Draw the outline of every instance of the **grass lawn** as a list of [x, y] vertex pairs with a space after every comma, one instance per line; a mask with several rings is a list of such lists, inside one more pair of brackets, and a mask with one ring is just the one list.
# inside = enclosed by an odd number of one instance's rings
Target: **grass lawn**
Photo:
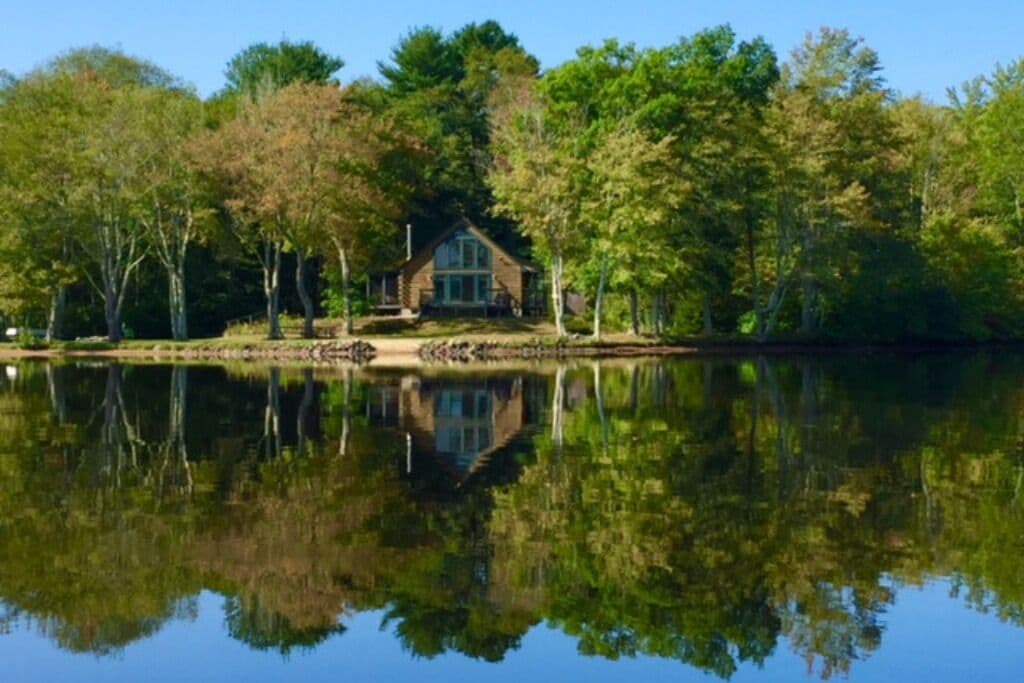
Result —
[[[370, 317], [357, 320], [352, 338], [368, 341], [384, 354], [416, 354], [421, 344], [446, 339], [469, 341], [486, 341], [511, 345], [555, 342], [556, 338], [554, 324], [546, 320], [513, 318], [433, 318], [421, 320], [392, 317]], [[227, 350], [266, 345], [301, 347], [336, 338], [346, 339], [338, 334], [342, 327], [341, 321], [334, 319], [318, 319], [315, 324], [318, 334], [317, 339], [302, 339], [301, 334], [301, 320], [291, 317], [281, 318], [285, 339], [273, 342], [267, 340], [265, 321], [232, 326], [223, 337], [198, 339], [181, 342], [163, 339], [130, 339], [114, 344], [98, 339], [57, 342], [42, 346], [37, 352], [78, 353], [144, 354], [148, 352], [185, 352], [189, 350]], [[619, 345], [644, 346], [656, 343], [653, 339], [636, 337], [629, 334], [614, 333], [603, 336], [602, 345]], [[573, 345], [590, 346], [590, 338], [584, 331], [587, 320], [575, 319], [570, 322], [570, 329], [579, 335]], [[19, 351], [15, 344], [2, 344], [0, 350], [5, 356]]]

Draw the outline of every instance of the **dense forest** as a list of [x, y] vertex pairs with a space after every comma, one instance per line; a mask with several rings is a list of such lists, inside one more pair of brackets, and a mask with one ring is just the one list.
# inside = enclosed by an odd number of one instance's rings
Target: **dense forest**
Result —
[[[101, 46], [68, 51], [26, 75], [0, 74], [0, 322], [44, 328], [51, 339], [88, 335], [186, 338], [219, 334], [233, 318], [265, 313], [269, 337], [281, 337], [281, 312], [302, 316], [304, 335], [312, 335], [315, 316], [339, 316], [351, 332], [353, 318], [368, 311], [360, 282], [403, 256], [406, 224], [420, 246], [461, 216], [476, 222], [505, 246], [544, 265], [557, 332], [625, 330], [667, 337], [727, 335], [756, 339], [979, 340], [1020, 338], [1024, 330], [1020, 259], [1024, 224], [1024, 61], [1017, 61], [951, 90], [945, 104], [902, 95], [887, 88], [878, 54], [845, 30], [820, 29], [783, 58], [762, 38], [740, 41], [728, 26], [714, 27], [660, 48], [644, 48], [612, 41], [580, 48], [575, 59], [545, 71], [517, 38], [492, 21], [447, 32], [420, 27], [401, 38], [375, 77], [340, 83], [342, 59], [307, 41], [251, 45], [227, 63], [224, 88], [208, 98], [157, 65]], [[562, 303], [570, 290], [586, 297], [589, 315], [566, 322]]]

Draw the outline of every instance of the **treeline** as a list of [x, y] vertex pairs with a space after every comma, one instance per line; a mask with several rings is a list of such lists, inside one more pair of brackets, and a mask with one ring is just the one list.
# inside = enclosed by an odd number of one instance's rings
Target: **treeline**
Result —
[[379, 78], [340, 84], [335, 77], [344, 62], [309, 43], [256, 44], [229, 61], [224, 89], [204, 101], [181, 80], [151, 64], [102, 47], [71, 51], [23, 77], [4, 77], [0, 98], [0, 314], [20, 323], [46, 324], [51, 337], [86, 333], [104, 324], [111, 340], [129, 330], [140, 336], [215, 334], [228, 319], [265, 309], [270, 337], [280, 337], [280, 310], [302, 311], [306, 336], [321, 312], [343, 316], [347, 330], [365, 305], [357, 283], [401, 258], [406, 223], [419, 245], [464, 215], [514, 249], [545, 263], [558, 333], [567, 332], [562, 303], [568, 290], [585, 295], [594, 319], [574, 323], [600, 337], [602, 326], [664, 336], [740, 334], [762, 339], [801, 336], [899, 341], [1019, 338], [1024, 331], [1024, 302], [1019, 275], [1024, 208], [1024, 60], [961, 86], [943, 106], [887, 89], [877, 54], [845, 31], [826, 29], [809, 36], [783, 61], [764, 40], [739, 41], [728, 27], [712, 28], [663, 48], [642, 49], [612, 41], [578, 50], [577, 58], [545, 72], [514, 36], [492, 21], [445, 34], [425, 27], [406, 34], [379, 68]]

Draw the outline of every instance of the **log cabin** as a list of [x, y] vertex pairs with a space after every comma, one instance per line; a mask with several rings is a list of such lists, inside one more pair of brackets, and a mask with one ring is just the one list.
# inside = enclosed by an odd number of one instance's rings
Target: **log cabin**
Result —
[[487, 466], [493, 456], [502, 451], [523, 431], [537, 425], [546, 400], [546, 381], [532, 376], [509, 377], [499, 374], [471, 379], [446, 376], [405, 375], [385, 383], [371, 383], [366, 405], [366, 420], [370, 425], [403, 431], [408, 435], [407, 472], [411, 472], [416, 459], [421, 470], [429, 461], [437, 464], [447, 479], [460, 485]]
[[[540, 268], [511, 254], [468, 219], [461, 219], [438, 235], [417, 252], [407, 251], [407, 258], [391, 270], [369, 277], [366, 294], [376, 313], [430, 316], [536, 316], [545, 314], [545, 302], [543, 276]], [[407, 234], [407, 244], [412, 244]]]

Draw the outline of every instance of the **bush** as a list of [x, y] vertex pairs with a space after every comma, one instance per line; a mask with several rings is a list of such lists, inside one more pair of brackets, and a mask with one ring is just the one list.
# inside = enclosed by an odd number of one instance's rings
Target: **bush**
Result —
[[44, 350], [49, 348], [49, 343], [35, 335], [30, 330], [22, 329], [19, 333], [15, 343], [19, 349], [31, 351], [40, 350]]

